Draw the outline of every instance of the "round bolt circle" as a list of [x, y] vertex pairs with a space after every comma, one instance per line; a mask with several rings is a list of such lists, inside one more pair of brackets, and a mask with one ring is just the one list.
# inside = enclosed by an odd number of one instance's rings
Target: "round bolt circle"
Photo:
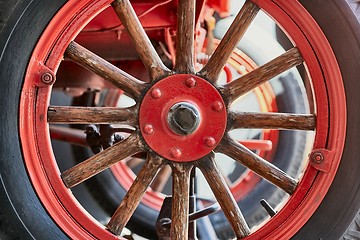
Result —
[[194, 87], [196, 85], [196, 81], [195, 78], [191, 77], [190, 77], [186, 79], [185, 82], [186, 86], [190, 88]]
[[210, 147], [214, 147], [216, 144], [216, 140], [212, 137], [207, 137], [206, 139], [205, 137], [205, 142], [206, 146]]
[[182, 155], [182, 153], [180, 149], [179, 148], [176, 148], [172, 149], [170, 153], [172, 157], [176, 159], [181, 157]]
[[151, 124], [147, 124], [145, 125], [143, 130], [145, 134], [150, 135], [154, 133], [154, 129], [152, 125]]
[[222, 102], [218, 101], [214, 102], [212, 105], [212, 109], [217, 112], [221, 112], [224, 108], [224, 106]]
[[54, 80], [54, 78], [52, 74], [50, 73], [44, 73], [43, 75], [42, 73], [41, 79], [43, 83], [48, 84], [52, 84]]
[[[139, 123], [142, 135], [149, 148], [161, 156], [169, 160], [177, 162], [186, 162], [195, 161], [205, 156], [211, 152], [221, 140], [225, 131], [227, 123], [227, 114], [222, 97], [219, 92], [213, 85], [203, 78], [194, 75], [186, 74], [177, 74], [166, 77], [155, 83], [148, 91], [145, 95], [140, 106], [139, 115]], [[147, 125], [151, 123], [154, 131], [150, 135]], [[213, 105], [220, 111], [213, 111]], [[195, 82], [197, 87], [189, 87]], [[195, 81], [188, 80], [193, 78]], [[190, 83], [188, 87], [186, 82]], [[204, 140], [209, 137], [207, 141]]]
[[152, 98], [157, 99], [159, 99], [161, 97], [162, 93], [160, 89], [158, 88], [154, 88], [151, 92], [151, 94]]

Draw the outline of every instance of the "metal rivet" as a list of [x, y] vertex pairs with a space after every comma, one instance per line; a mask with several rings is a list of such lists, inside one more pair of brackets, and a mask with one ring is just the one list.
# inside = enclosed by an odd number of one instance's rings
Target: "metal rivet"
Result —
[[170, 153], [173, 158], [180, 158], [182, 155], [182, 153], [180, 149], [178, 148], [173, 148]]
[[152, 125], [150, 124], [146, 124], [143, 129], [144, 133], [148, 135], [150, 135], [154, 133], [154, 129]]
[[192, 77], [190, 77], [186, 79], [185, 82], [186, 86], [190, 88], [194, 87], [196, 84], [196, 79]]
[[48, 84], [52, 84], [54, 82], [54, 78], [52, 74], [50, 73], [44, 73], [43, 75], [42, 73], [41, 79], [43, 83]]
[[213, 103], [212, 106], [212, 110], [217, 112], [221, 112], [224, 108], [224, 106], [222, 102], [218, 101], [217, 101]]
[[152, 98], [157, 99], [161, 97], [162, 95], [162, 93], [160, 89], [158, 88], [154, 88], [151, 92], [151, 94]]
[[216, 144], [216, 140], [212, 137], [206, 137], [205, 140], [205, 145], [209, 147], [214, 147]]
[[313, 152], [315, 153], [311, 154], [312, 160], [317, 163], [321, 163], [324, 159], [324, 157], [322, 153], [318, 152]]

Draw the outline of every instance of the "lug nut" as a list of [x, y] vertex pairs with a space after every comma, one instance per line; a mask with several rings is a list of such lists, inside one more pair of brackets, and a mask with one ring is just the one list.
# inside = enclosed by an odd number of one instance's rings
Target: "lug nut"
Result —
[[178, 148], [173, 148], [170, 153], [173, 158], [180, 158], [182, 154], [181, 150]]
[[44, 73], [41, 77], [42, 82], [46, 84], [52, 84], [54, 80], [54, 78], [52, 74], [50, 73]]
[[212, 137], [206, 137], [205, 140], [205, 145], [209, 147], [214, 147], [216, 144], [216, 140]]
[[224, 106], [222, 102], [218, 101], [217, 101], [213, 103], [212, 106], [212, 110], [217, 112], [221, 112], [224, 108]]
[[143, 130], [146, 135], [150, 135], [154, 133], [154, 129], [152, 125], [150, 124], [146, 124], [143, 129]]
[[190, 77], [186, 79], [185, 82], [186, 86], [190, 88], [194, 87], [196, 84], [196, 79], [192, 77]]
[[161, 97], [162, 93], [160, 89], [158, 88], [154, 88], [151, 93], [152, 98], [157, 99]]

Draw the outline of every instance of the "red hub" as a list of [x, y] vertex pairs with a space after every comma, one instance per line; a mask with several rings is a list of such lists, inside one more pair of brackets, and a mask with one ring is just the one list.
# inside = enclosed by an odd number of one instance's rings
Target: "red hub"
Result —
[[199, 159], [211, 152], [217, 145], [220, 141], [225, 131], [227, 119], [227, 115], [225, 105], [220, 94], [208, 81], [196, 76], [185, 74], [178, 74], [163, 79], [150, 88], [144, 98], [140, 108], [140, 117], [139, 121], [141, 131], [146, 142], [156, 153], [168, 159], [179, 162], [187, 162]]

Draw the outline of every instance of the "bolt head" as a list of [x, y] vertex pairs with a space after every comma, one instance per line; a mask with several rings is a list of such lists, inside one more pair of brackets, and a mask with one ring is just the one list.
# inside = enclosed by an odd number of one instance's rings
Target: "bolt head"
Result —
[[213, 103], [212, 106], [212, 110], [216, 112], [221, 112], [224, 108], [224, 106], [222, 102], [218, 101], [217, 101]]
[[324, 158], [323, 154], [319, 152], [314, 152], [316, 153], [313, 153], [312, 157], [313, 161], [318, 162], [316, 163], [321, 163], [324, 159]]
[[154, 88], [151, 92], [151, 97], [155, 99], [157, 99], [161, 97], [162, 93], [160, 89], [158, 88]]
[[173, 148], [170, 153], [173, 158], [180, 158], [182, 155], [182, 153], [180, 149], [178, 148]]
[[206, 137], [205, 140], [205, 145], [208, 147], [214, 147], [216, 144], [216, 140], [212, 137]]
[[154, 129], [152, 125], [150, 124], [146, 124], [143, 129], [144, 133], [148, 135], [150, 135], [154, 133]]
[[196, 79], [192, 77], [190, 77], [186, 79], [185, 82], [186, 86], [190, 88], [194, 87], [196, 84]]
[[43, 75], [42, 73], [41, 79], [43, 83], [48, 84], [52, 84], [54, 80], [54, 78], [52, 74], [50, 73], [44, 73]]

